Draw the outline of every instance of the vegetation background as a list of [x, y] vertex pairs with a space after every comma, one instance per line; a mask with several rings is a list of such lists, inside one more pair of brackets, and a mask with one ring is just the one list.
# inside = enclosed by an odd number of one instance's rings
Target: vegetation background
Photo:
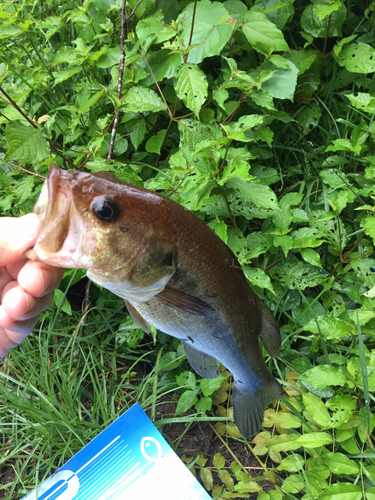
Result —
[[330, 0], [230, 0], [222, 1], [132, 0], [50, 1], [17, 0], [0, 2], [0, 215], [17, 216], [31, 211], [50, 164], [92, 171], [111, 170], [122, 179], [166, 194], [201, 217], [235, 252], [254, 291], [265, 301], [280, 322], [283, 342], [278, 358], [266, 361], [291, 397], [267, 409], [262, 430], [251, 443], [243, 441], [232, 420], [230, 374], [223, 368], [221, 379], [202, 381], [189, 368], [178, 341], [159, 332], [147, 338], [124, 312], [122, 300], [93, 286], [86, 302], [84, 272], [68, 270], [51, 307], [43, 316], [33, 335], [9, 354], [0, 367], [0, 498], [21, 498], [77, 452], [137, 400], [214, 498], [375, 500], [374, 398], [375, 382], [375, 261], [374, 257], [375, 135], [375, 52], [374, 48], [375, 6], [373, 2]]

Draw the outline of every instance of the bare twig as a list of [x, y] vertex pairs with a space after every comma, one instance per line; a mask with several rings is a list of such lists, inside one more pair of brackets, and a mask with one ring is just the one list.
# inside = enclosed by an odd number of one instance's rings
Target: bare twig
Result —
[[192, 23], [190, 35], [189, 42], [188, 46], [190, 46], [192, 41], [194, 26], [197, 3], [197, 0], [195, 0], [194, 4], [192, 20]]
[[[117, 93], [118, 98], [121, 99], [122, 85], [123, 81], [123, 77], [125, 58], [124, 40], [125, 38], [125, 26], [127, 19], [125, 9], [125, 0], [123, 0], [122, 4], [121, 13], [121, 28], [120, 43], [121, 51], [118, 82]], [[112, 158], [113, 151], [117, 129], [119, 123], [120, 117], [120, 113], [116, 113], [111, 134], [110, 145], [108, 155], [108, 159]], [[137, 5], [140, 3], [139, 1]]]
[[143, 0], [139, 0], [135, 6], [133, 10], [129, 15], [129, 16], [126, 17], [126, 21], [127, 21], [134, 15], [136, 10], [140, 4], [141, 4]]
[[0, 92], [2, 92], [8, 100], [11, 105], [31, 124], [35, 129], [39, 129], [39, 127], [22, 111], [12, 98], [8, 95], [4, 89], [0, 86]]
[[156, 85], [160, 95], [165, 104], [167, 108], [167, 111], [170, 117], [172, 117], [172, 119], [174, 119], [173, 115], [168, 105], [167, 101], [166, 101], [158, 83], [150, 66], [147, 59], [146, 55], [141, 52], [141, 54], [143, 58], [147, 65], [153, 79]]

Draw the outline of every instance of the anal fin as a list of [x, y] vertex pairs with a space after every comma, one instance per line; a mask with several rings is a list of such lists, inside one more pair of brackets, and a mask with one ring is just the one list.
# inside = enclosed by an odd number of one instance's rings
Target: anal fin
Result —
[[151, 331], [148, 324], [145, 319], [144, 319], [130, 302], [124, 299], [124, 302], [127, 309], [129, 313], [132, 318], [145, 332], [146, 333], [150, 334], [152, 332]]
[[183, 342], [184, 347], [187, 358], [189, 362], [192, 367], [201, 377], [206, 378], [216, 378], [219, 374], [219, 362], [215, 358], [200, 351], [195, 348], [190, 344]]

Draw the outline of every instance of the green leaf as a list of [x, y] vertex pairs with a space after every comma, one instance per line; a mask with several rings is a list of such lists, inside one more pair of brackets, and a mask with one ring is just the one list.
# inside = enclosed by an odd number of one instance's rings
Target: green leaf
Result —
[[[208, 0], [202, 0], [196, 4], [194, 21], [193, 36], [191, 42], [192, 49], [188, 53], [188, 62], [198, 64], [206, 58], [221, 54], [222, 49], [229, 40], [233, 31], [233, 27], [230, 21], [230, 17], [224, 6], [218, 2], [211, 2]], [[194, 3], [189, 3], [186, 8], [179, 17], [183, 27], [181, 37], [185, 48], [188, 48], [192, 27], [194, 8]]]
[[159, 130], [157, 134], [155, 135], [150, 137], [146, 143], [146, 151], [150, 153], [153, 153], [160, 154], [162, 145], [166, 134], [166, 129], [162, 129], [164, 130]]
[[76, 52], [74, 48], [70, 47], [63, 46], [55, 53], [51, 59], [50, 64], [55, 65], [67, 62], [73, 64], [75, 64], [77, 57], [77, 56]]
[[[324, 427], [330, 427], [331, 419], [328, 411], [322, 400], [318, 397], [310, 393], [303, 393], [303, 402], [305, 406], [307, 411], [312, 417], [316, 423]], [[303, 376], [298, 378], [303, 381]]]
[[60, 72], [52, 72], [52, 74], [54, 78], [54, 85], [57, 85], [62, 82], [70, 78], [74, 75], [82, 71], [82, 66], [74, 66], [67, 69], [59, 71]]
[[193, 111], [198, 119], [201, 108], [207, 97], [208, 83], [205, 74], [201, 71], [197, 65], [190, 63], [184, 64], [178, 72], [175, 78], [175, 88], [177, 96], [181, 99], [188, 108]]
[[278, 209], [277, 199], [275, 194], [269, 187], [264, 185], [258, 180], [248, 180], [235, 178], [228, 180], [227, 185], [229, 187], [238, 190], [242, 198], [247, 201], [250, 201], [259, 207], [263, 207], [273, 209]]
[[277, 469], [282, 471], [285, 470], [289, 472], [297, 472], [303, 469], [305, 461], [305, 460], [301, 455], [294, 453], [293, 453], [288, 456], [282, 460]]
[[299, 380], [304, 381], [312, 385], [317, 388], [323, 388], [327, 386], [343, 386], [348, 381], [340, 368], [329, 365], [319, 365], [306, 372], [301, 376], [300, 375]]
[[359, 467], [357, 463], [350, 459], [345, 455], [341, 453], [335, 452], [336, 453], [328, 453], [322, 456], [322, 460], [332, 473], [337, 474], [342, 474], [357, 475], [359, 471]]
[[288, 99], [293, 101], [297, 82], [298, 68], [291, 61], [287, 61], [289, 68], [287, 69], [275, 69], [271, 63], [266, 63], [263, 67], [264, 71], [273, 70], [273, 73], [271, 78], [263, 83], [262, 88], [269, 93], [272, 97], [282, 99]]
[[308, 249], [301, 249], [301, 254], [304, 261], [315, 266], [322, 268], [322, 265], [320, 259], [320, 255], [314, 250], [310, 248], [306, 248]]
[[292, 434], [280, 434], [282, 435], [277, 435], [272, 438], [267, 442], [267, 446], [269, 450], [273, 450], [275, 452], [281, 452], [291, 451], [300, 448], [300, 444], [296, 442], [298, 438], [298, 435]]
[[196, 404], [195, 403], [195, 408], [197, 412], [202, 412], [204, 413], [211, 410], [212, 406], [212, 399], [209, 397], [200, 397], [200, 398]]
[[306, 448], [315, 448], [327, 445], [332, 444], [333, 440], [332, 436], [324, 432], [311, 432], [300, 436], [296, 439], [295, 444], [300, 444], [298, 445], [303, 446]]
[[253, 7], [245, 16], [242, 30], [248, 41], [255, 50], [267, 56], [271, 54], [275, 51], [288, 51], [289, 48], [281, 31], [273, 23], [269, 21], [265, 14], [257, 11]]
[[[341, 187], [345, 187], [345, 184], [343, 180], [331, 169], [325, 169], [321, 171], [320, 170], [319, 175], [325, 183], [329, 186], [334, 188]], [[340, 176], [349, 184], [348, 178], [344, 172], [339, 171]]]
[[349, 483], [341, 483], [337, 482], [326, 489], [318, 496], [318, 500], [362, 500], [362, 489], [360, 486]]
[[356, 325], [340, 319], [331, 316], [325, 315], [327, 316], [320, 316], [312, 320], [305, 325], [305, 329], [313, 333], [318, 333], [319, 331], [316, 321], [318, 322], [320, 330], [325, 340], [326, 339], [339, 339], [342, 337], [354, 335], [356, 334]]
[[301, 420], [296, 416], [290, 413], [288, 413], [281, 411], [277, 411], [279, 412], [272, 413], [267, 417], [270, 422], [274, 425], [281, 427], [285, 429], [298, 428], [302, 426]]
[[212, 96], [215, 102], [225, 111], [225, 109], [224, 102], [228, 99], [229, 95], [228, 91], [224, 89], [220, 89], [218, 90], [214, 89], [212, 93]]
[[200, 471], [200, 476], [204, 486], [206, 490], [210, 491], [213, 487], [213, 478], [211, 470], [207, 468], [201, 468]]
[[282, 263], [270, 270], [270, 275], [276, 277], [279, 281], [281, 285], [291, 289], [296, 289], [303, 290], [309, 287], [313, 287], [324, 282], [325, 279], [316, 267], [304, 262], [296, 261], [298, 260]]
[[29, 198], [33, 190], [35, 182], [35, 177], [30, 175], [30, 176], [23, 177], [23, 178], [18, 181], [14, 191], [16, 195], [18, 205], [22, 203]]
[[373, 215], [369, 215], [362, 219], [360, 226], [363, 227], [367, 235], [374, 239], [374, 243], [375, 241], [375, 218]]
[[352, 105], [357, 109], [371, 114], [375, 114], [375, 97], [368, 93], [363, 93], [359, 92], [355, 94], [346, 94], [346, 96], [350, 101]]
[[222, 469], [225, 465], [225, 459], [222, 454], [218, 452], [218, 453], [215, 454], [213, 458], [213, 466], [217, 469]]
[[317, 52], [312, 50], [296, 50], [289, 53], [284, 54], [284, 57], [293, 63], [297, 67], [298, 71], [298, 76], [300, 76], [306, 72], [311, 67], [315, 60], [317, 56]]
[[143, 120], [138, 120], [134, 126], [135, 127], [132, 127], [130, 138], [133, 146], [134, 146], [135, 150], [137, 150], [139, 146], [142, 142], [145, 136], [146, 132], [146, 127], [145, 120], [141, 119]]
[[229, 490], [233, 490], [234, 486], [234, 481], [232, 477], [228, 471], [226, 470], [219, 470], [218, 472], [218, 476], [221, 481], [226, 485]]
[[54, 301], [57, 307], [61, 309], [61, 311], [62, 311], [69, 315], [72, 315], [72, 310], [70, 305], [64, 293], [64, 292], [59, 289], [55, 289], [54, 292]]
[[248, 266], [243, 266], [243, 271], [246, 277], [252, 285], [262, 288], [270, 290], [274, 295], [276, 295], [273, 288], [271, 281], [268, 275], [262, 270], [258, 268], [252, 268]]
[[188, 390], [183, 393], [180, 397], [178, 401], [177, 406], [175, 411], [175, 415], [180, 415], [178, 414], [184, 413], [195, 404], [198, 400], [197, 393], [199, 392], [199, 388], [194, 389], [196, 390]]
[[276, 247], [281, 247], [283, 251], [286, 258], [289, 252], [289, 251], [293, 246], [293, 241], [291, 237], [287, 235], [283, 235], [285, 236], [276, 236], [273, 240], [273, 245]]
[[132, 348], [136, 346], [140, 340], [144, 337], [144, 331], [140, 328], [138, 326], [130, 316], [127, 316], [126, 319], [121, 322], [118, 329], [116, 333], [116, 343], [120, 345], [125, 342], [126, 342], [128, 346]]
[[159, 96], [151, 89], [139, 86], [133, 86], [127, 93], [125, 97], [125, 101], [121, 107], [121, 109], [128, 111], [135, 112], [143, 112], [152, 111], [150, 112], [164, 111], [167, 109], [165, 104]]
[[50, 155], [49, 146], [43, 137], [41, 130], [36, 129], [21, 122], [17, 121], [8, 123], [6, 130], [6, 136], [9, 149], [4, 161], [16, 160], [28, 163], [38, 163]]
[[287, 493], [297, 493], [301, 491], [304, 487], [304, 478], [298, 475], [291, 475], [285, 479], [282, 484], [282, 489]]
[[332, 3], [325, 2], [319, 3], [315, 3], [313, 6], [313, 11], [315, 15], [316, 16], [321, 20], [322, 20], [333, 13], [332, 12], [336, 11], [340, 8], [341, 4], [341, 0], [337, 0]]
[[215, 378], [209, 379], [202, 379], [200, 383], [200, 385], [202, 392], [204, 396], [211, 396], [215, 391], [219, 389], [220, 385], [226, 380], [226, 377], [222, 376], [220, 376]]
[[96, 66], [102, 69], [109, 68], [119, 64], [120, 62], [121, 55], [121, 51], [120, 47], [111, 47], [113, 48], [106, 47], [104, 51], [100, 56], [95, 62], [95, 66]]
[[192, 390], [196, 388], [196, 378], [195, 374], [189, 371], [185, 371], [183, 372], [175, 378], [177, 383], [180, 387], [186, 387]]
[[304, 31], [310, 34], [314, 37], [324, 38], [327, 37], [341, 36], [341, 28], [346, 18], [347, 10], [344, 4], [343, 4], [328, 17], [321, 19], [315, 15], [314, 8], [316, 4], [320, 4], [327, 5], [325, 0], [318, 0], [317, 2], [309, 5], [305, 8], [301, 17], [301, 26]]
[[338, 63], [349, 71], [355, 73], [365, 73], [363, 74], [372, 73], [375, 71], [375, 49], [371, 46], [365, 43], [354, 43], [348, 45], [342, 50], [338, 59]]

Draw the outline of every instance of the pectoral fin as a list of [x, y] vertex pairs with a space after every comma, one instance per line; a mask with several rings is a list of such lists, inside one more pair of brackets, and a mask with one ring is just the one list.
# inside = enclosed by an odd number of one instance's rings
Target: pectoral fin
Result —
[[151, 331], [147, 322], [146, 321], [139, 313], [130, 302], [124, 299], [124, 302], [127, 309], [129, 313], [132, 318], [145, 332], [146, 333], [150, 334], [152, 332]]
[[216, 378], [219, 374], [219, 363], [216, 359], [211, 356], [201, 352], [185, 342], [183, 342], [184, 347], [187, 358], [189, 362], [192, 367], [201, 377], [208, 378]]
[[162, 303], [172, 308], [182, 312], [192, 314], [198, 316], [205, 316], [209, 313], [215, 310], [208, 304], [198, 298], [185, 293], [167, 286], [164, 290], [155, 296], [154, 295], [154, 299], [156, 299]]

